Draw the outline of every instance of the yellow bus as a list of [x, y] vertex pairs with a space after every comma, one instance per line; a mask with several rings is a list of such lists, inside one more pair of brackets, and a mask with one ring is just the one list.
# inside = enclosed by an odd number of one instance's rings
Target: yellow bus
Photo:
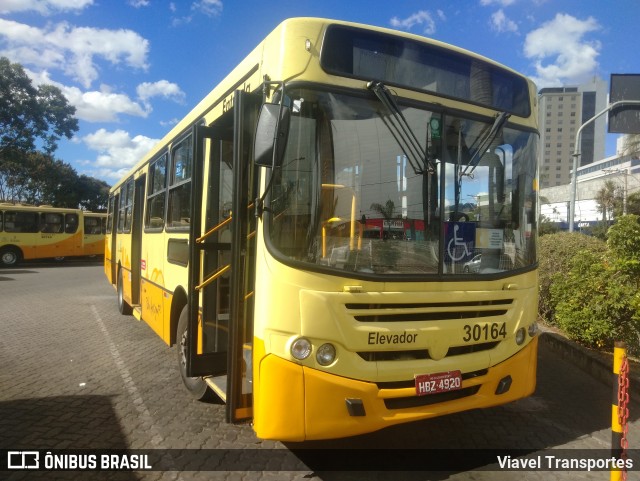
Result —
[[49, 206], [37, 206], [0, 203], [0, 265], [7, 267], [18, 264], [22, 260], [52, 258], [61, 259], [74, 256], [103, 256], [104, 250], [106, 223], [106, 214], [83, 211], [78, 209], [56, 208]]
[[214, 393], [225, 401], [228, 423], [251, 419], [258, 438], [296, 441], [335, 438], [369, 432], [391, 425], [467, 410], [503, 404], [529, 395], [535, 390], [537, 357], [537, 126], [535, 85], [527, 78], [488, 59], [453, 46], [411, 34], [347, 22], [308, 18], [286, 19], [111, 189], [104, 271], [115, 288], [120, 311], [144, 320], [168, 345], [174, 345], [184, 384], [198, 399]]

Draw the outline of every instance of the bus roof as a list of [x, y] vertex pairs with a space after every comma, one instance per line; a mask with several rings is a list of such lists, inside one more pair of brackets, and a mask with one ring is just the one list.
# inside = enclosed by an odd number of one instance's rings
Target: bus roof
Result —
[[[274, 80], [290, 80], [294, 77], [273, 77], [273, 72], [279, 73], [284, 70], [281, 65], [277, 67], [263, 65], [263, 54], [267, 48], [278, 45], [278, 55], [285, 50], [291, 52], [293, 39], [308, 38], [314, 44], [320, 44], [328, 25], [339, 25], [369, 30], [414, 40], [449, 50], [453, 52], [474, 58], [510, 72], [523, 78], [527, 78], [512, 69], [483, 56], [459, 47], [426, 37], [387, 28], [345, 21], [311, 17], [294, 17], [283, 21], [266, 37], [219, 83], [138, 162], [117, 182], [112, 186], [111, 191], [118, 189], [123, 183], [155, 157], [174, 140], [185, 133], [196, 122], [231, 95], [253, 76], [258, 75], [261, 80], [266, 73]], [[529, 90], [534, 93], [537, 89], [531, 80], [526, 79], [530, 86]], [[310, 54], [319, 57], [321, 52], [312, 50]], [[252, 92], [260, 85], [251, 85]], [[302, 73], [298, 68], [298, 74]]]

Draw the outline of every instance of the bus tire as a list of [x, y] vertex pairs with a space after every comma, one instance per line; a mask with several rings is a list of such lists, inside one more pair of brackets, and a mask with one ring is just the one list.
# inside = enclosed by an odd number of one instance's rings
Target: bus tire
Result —
[[122, 269], [120, 269], [118, 274], [117, 289], [117, 294], [118, 306], [119, 312], [123, 315], [132, 315], [132, 309], [130, 305], [125, 301], [123, 293], [123, 278]]
[[0, 251], [0, 264], [5, 267], [10, 267], [14, 266], [18, 264], [22, 258], [22, 253], [18, 247], [12, 246], [4, 246]]
[[185, 386], [195, 399], [199, 400], [203, 400], [207, 399], [212, 395], [207, 385], [201, 377], [188, 377], [186, 374], [187, 352], [188, 348], [187, 343], [187, 334], [189, 317], [188, 312], [188, 306], [184, 306], [181, 312], [179, 319], [176, 336], [177, 344], [177, 355], [180, 373], [182, 379]]

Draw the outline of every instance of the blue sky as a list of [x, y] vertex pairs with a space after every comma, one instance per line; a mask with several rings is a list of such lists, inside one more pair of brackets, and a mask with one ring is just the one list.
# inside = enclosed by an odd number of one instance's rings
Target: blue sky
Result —
[[[375, 2], [356, 0], [235, 0], [0, 0], [0, 55], [23, 65], [35, 83], [50, 83], [59, 86], [76, 109], [81, 126], [74, 139], [61, 141], [55, 157], [71, 164], [78, 172], [113, 183], [227, 74], [284, 18], [299, 16], [327, 17], [393, 28], [438, 39], [483, 54], [531, 77], [539, 87], [576, 85], [595, 76], [608, 80], [611, 73], [640, 73], [640, 57], [637, 46], [640, 0], [486, 0]], [[606, 155], [615, 154], [615, 136], [608, 135]]]

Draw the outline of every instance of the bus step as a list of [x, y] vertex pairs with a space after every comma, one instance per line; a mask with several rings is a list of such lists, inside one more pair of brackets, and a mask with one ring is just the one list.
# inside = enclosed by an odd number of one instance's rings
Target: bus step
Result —
[[203, 378], [206, 383], [222, 401], [226, 402], [227, 392], [227, 378], [226, 374], [221, 376], [210, 376]]
[[141, 320], [141, 305], [135, 305], [133, 306], [132, 307], [132, 313], [134, 317], [138, 320]]

